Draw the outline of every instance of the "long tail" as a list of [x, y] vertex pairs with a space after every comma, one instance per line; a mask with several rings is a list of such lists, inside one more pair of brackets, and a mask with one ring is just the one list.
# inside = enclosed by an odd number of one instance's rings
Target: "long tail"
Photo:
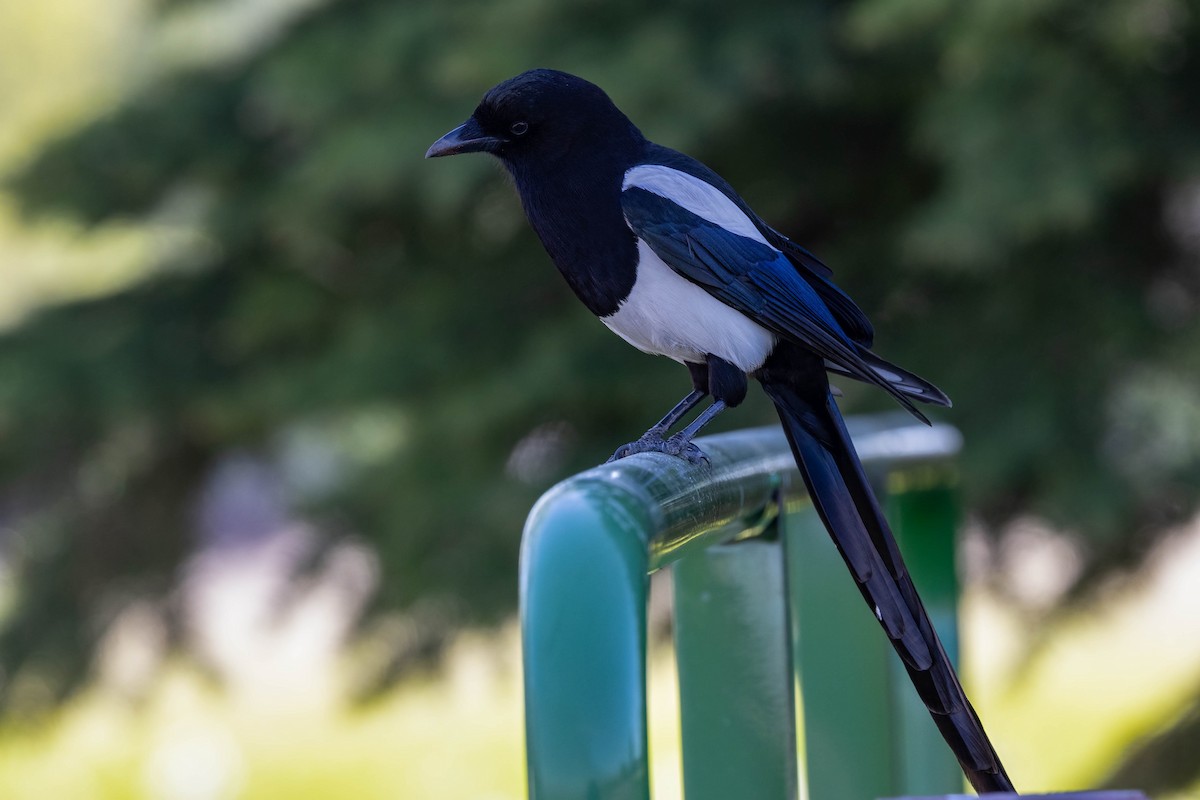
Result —
[[868, 603], [898, 652], [917, 691], [977, 792], [1013, 791], [1013, 786], [964, 691], [916, 591], [893, 536], [873, 494], [830, 391], [821, 359], [798, 351], [783, 353], [759, 372], [759, 380], [775, 404], [798, 465], [817, 510]]

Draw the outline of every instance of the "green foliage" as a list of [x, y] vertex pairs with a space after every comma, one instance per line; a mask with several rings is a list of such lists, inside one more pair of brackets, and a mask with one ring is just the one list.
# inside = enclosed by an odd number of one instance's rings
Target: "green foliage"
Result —
[[[527, 505], [553, 480], [596, 461], [637, 433], [688, 387], [683, 370], [632, 352], [577, 305], [534, 241], [500, 172], [482, 158], [423, 162], [426, 145], [467, 116], [483, 89], [530, 66], [561, 67], [600, 82], [651, 138], [698, 155], [727, 176], [775, 225], [816, 250], [879, 325], [879, 352], [939, 382], [957, 402], [946, 416], [967, 434], [963, 479], [972, 507], [992, 523], [1035, 512], [1121, 552], [1126, 533], [1194, 511], [1200, 443], [1189, 431], [1200, 396], [1197, 318], [1200, 151], [1200, 16], [1176, 0], [982, 0], [634, 4], [532, 0], [422, 4], [351, 0], [315, 6], [237, 59], [164, 74], [134, 88], [118, 110], [48, 146], [12, 184], [28, 214], [67, 214], [91, 223], [148, 218], [187, 200], [204, 246], [170, 253], [142, 285], [101, 300], [54, 309], [0, 339], [0, 466], [10, 483], [11, 527], [27, 542], [52, 519], [50, 543], [20, 551], [21, 590], [0, 642], [5, 668], [36, 662], [51, 638], [83, 660], [95, 630], [36, 636], [47, 608], [94, 609], [111, 584], [162, 588], [187, 546], [189, 504], [207, 465], [234, 447], [276, 454], [290, 437], [309, 433], [340, 454], [338, 480], [300, 498], [313, 512], [369, 538], [383, 558], [383, 608], [435, 602], [457, 622], [495, 619], [513, 609], [517, 537]], [[739, 427], [772, 419], [761, 402], [725, 422]], [[546, 445], [532, 470], [512, 466], [521, 446]], [[883, 399], [848, 386], [850, 410], [880, 407]], [[1172, 204], [1192, 211], [1168, 225]]]

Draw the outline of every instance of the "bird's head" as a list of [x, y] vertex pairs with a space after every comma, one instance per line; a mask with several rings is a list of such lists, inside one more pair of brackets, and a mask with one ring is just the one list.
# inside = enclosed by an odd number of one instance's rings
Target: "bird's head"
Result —
[[607, 153], [621, 153], [639, 146], [644, 140], [636, 128], [599, 87], [573, 75], [549, 69], [534, 69], [500, 83], [488, 91], [468, 120], [435, 142], [426, 153], [427, 158], [471, 152], [488, 152], [497, 156], [511, 168], [521, 168], [536, 164], [546, 167], [568, 155], [576, 157], [602, 149]]

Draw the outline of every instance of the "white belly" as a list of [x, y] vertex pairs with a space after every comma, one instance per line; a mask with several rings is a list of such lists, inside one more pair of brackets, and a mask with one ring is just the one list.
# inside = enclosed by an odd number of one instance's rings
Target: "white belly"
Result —
[[703, 289], [677, 274], [643, 242], [638, 241], [639, 262], [636, 282], [630, 294], [614, 314], [601, 318], [603, 323], [632, 345], [645, 352], [666, 356], [681, 362], [703, 363], [707, 354], [713, 354], [749, 373], [761, 366], [775, 344], [774, 335], [744, 315], [714, 298]]

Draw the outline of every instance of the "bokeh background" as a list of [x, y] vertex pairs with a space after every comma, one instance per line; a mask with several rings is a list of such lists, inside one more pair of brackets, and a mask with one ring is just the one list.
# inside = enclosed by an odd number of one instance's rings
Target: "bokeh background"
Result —
[[[486, 87], [534, 65], [569, 69], [602, 85], [651, 138], [696, 155], [724, 174], [771, 223], [816, 251], [877, 324], [880, 353], [933, 379], [957, 402], [940, 417], [963, 430], [965, 628], [967, 680], [1019, 786], [1045, 790], [1117, 783], [1184, 798], [1200, 779], [1200, 46], [1200, 6], [1190, 0], [796, 0], [781, 2], [267, 0], [0, 0], [0, 796], [7, 798], [518, 798], [523, 792], [518, 656], [513, 631], [517, 543], [523, 514], [541, 491], [640, 432], [689, 387], [684, 370], [629, 349], [577, 304], [538, 247], [499, 168], [482, 157], [423, 162], [427, 144], [466, 117]], [[653, 670], [656, 783], [677, 792], [670, 652], [659, 646]], [[880, 395], [848, 385], [844, 408], [859, 413], [887, 407]], [[758, 399], [722, 421], [727, 428], [774, 421]]]

